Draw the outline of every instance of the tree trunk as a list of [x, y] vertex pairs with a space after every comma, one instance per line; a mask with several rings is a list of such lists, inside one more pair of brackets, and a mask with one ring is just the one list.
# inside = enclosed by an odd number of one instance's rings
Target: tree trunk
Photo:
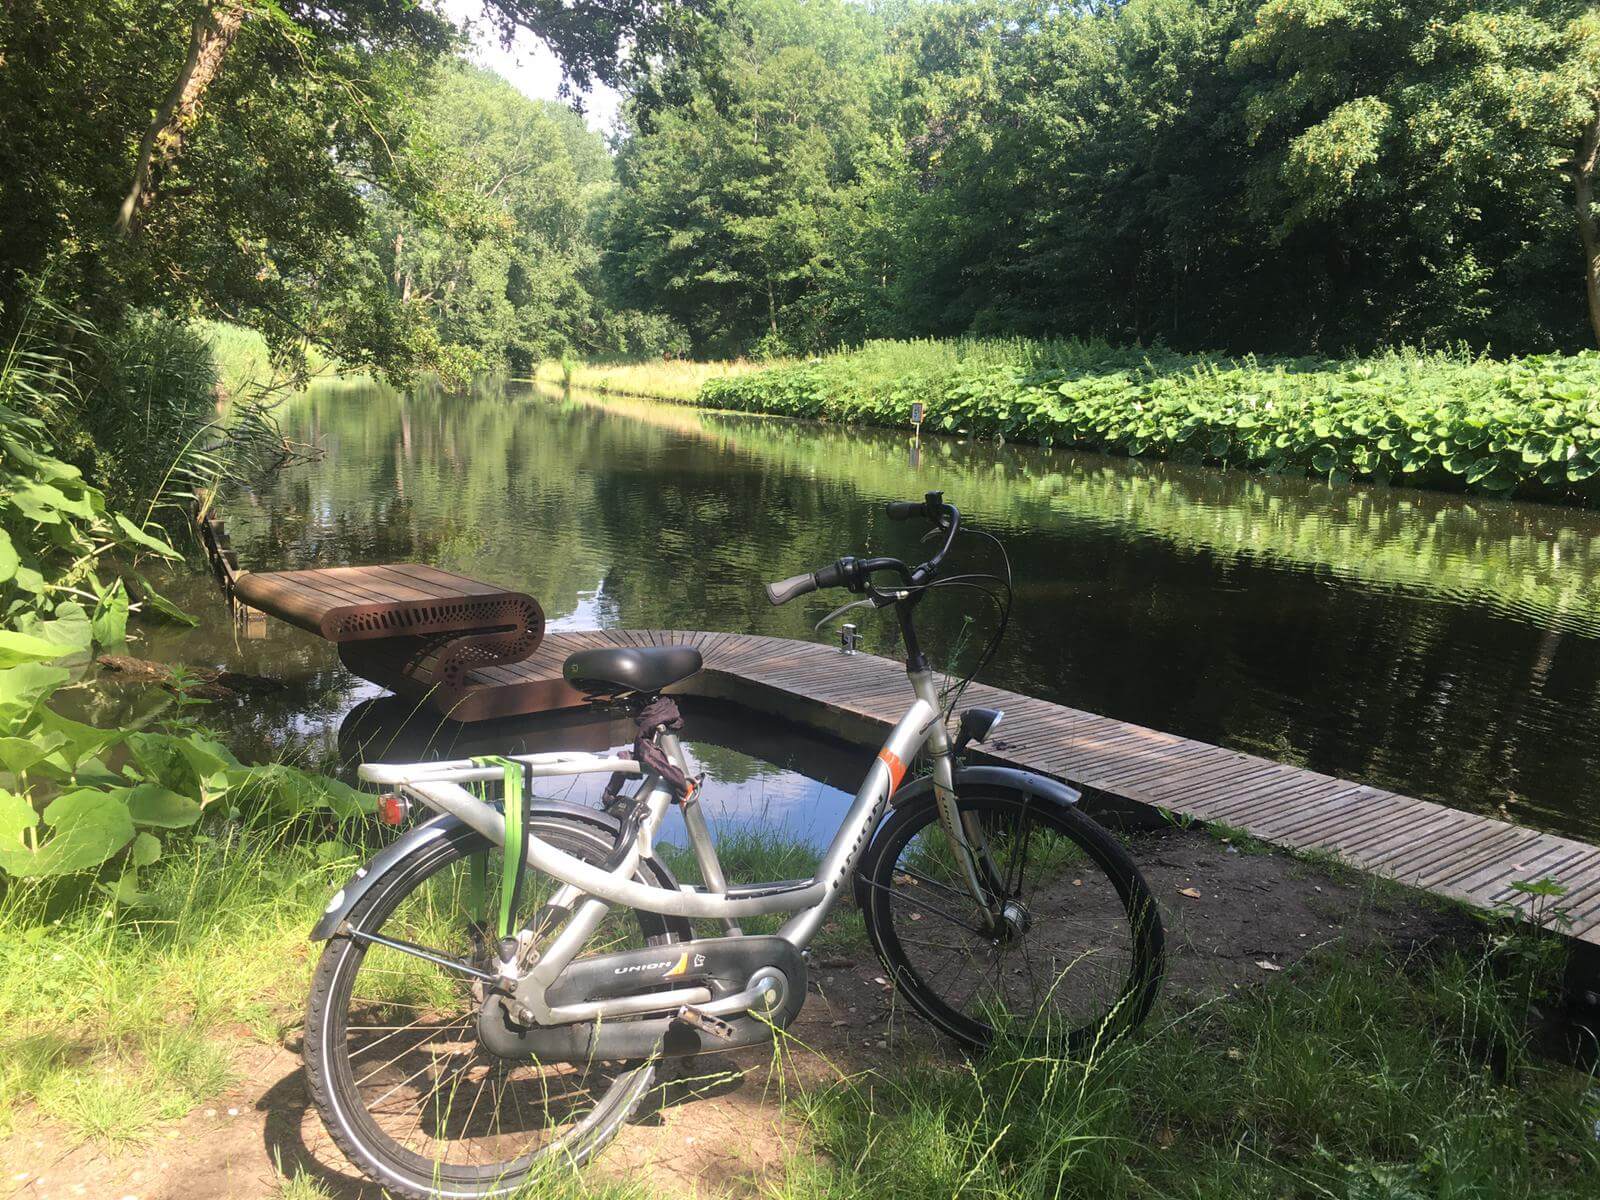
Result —
[[1597, 166], [1600, 162], [1600, 94], [1595, 95], [1596, 110], [1571, 169], [1576, 215], [1584, 257], [1586, 299], [1589, 317], [1596, 344], [1600, 346], [1600, 221], [1596, 218], [1594, 189]]
[[205, 8], [193, 21], [188, 56], [171, 89], [158, 107], [141, 142], [132, 183], [117, 215], [116, 228], [124, 236], [136, 232], [155, 195], [155, 173], [178, 158], [185, 138], [197, 118], [206, 93], [219, 74], [227, 54], [243, 22], [246, 12], [241, 4], [231, 3]]

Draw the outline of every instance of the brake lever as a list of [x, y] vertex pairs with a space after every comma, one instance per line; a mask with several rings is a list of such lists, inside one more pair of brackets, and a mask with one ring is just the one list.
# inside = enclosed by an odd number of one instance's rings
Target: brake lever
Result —
[[878, 607], [871, 598], [850, 601], [829, 613], [814, 625], [814, 633], [821, 633], [824, 626], [855, 608], [866, 607]]

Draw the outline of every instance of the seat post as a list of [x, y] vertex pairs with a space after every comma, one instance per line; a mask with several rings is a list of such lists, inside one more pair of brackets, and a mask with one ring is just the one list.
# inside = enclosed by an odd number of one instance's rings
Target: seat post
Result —
[[[691, 848], [695, 855], [706, 890], [714, 894], [726, 894], [728, 886], [709, 827], [700, 804], [699, 791], [695, 790], [685, 797], [680, 804]], [[658, 736], [658, 743], [671, 760], [689, 776], [690, 765], [677, 733], [663, 729]], [[743, 932], [737, 921], [730, 918], [723, 918], [721, 923], [730, 935], [739, 935]]]

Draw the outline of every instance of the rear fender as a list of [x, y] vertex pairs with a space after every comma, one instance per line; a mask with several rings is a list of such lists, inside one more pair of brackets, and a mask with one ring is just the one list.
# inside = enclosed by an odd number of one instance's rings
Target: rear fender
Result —
[[[457, 817], [445, 813], [414, 827], [387, 846], [362, 867], [331, 897], [323, 914], [311, 932], [311, 941], [324, 941], [337, 933], [351, 910], [385, 875], [435, 842], [471, 830]], [[531, 808], [532, 819], [548, 816], [581, 821], [615, 838], [620, 827], [616, 820], [598, 810], [558, 801], [537, 801]], [[661, 886], [676, 890], [677, 884], [663, 864], [651, 858], [643, 866], [656, 875]]]

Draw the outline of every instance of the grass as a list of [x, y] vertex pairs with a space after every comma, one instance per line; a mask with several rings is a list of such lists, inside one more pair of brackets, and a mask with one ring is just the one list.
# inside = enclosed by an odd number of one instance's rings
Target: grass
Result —
[[1464, 950], [1398, 961], [1386, 954], [1353, 955], [1335, 950], [1309, 957], [1282, 978], [1230, 1001], [1156, 1018], [1150, 1029], [1079, 1062], [1003, 1049], [963, 1068], [922, 1064], [884, 1077], [857, 1077], [796, 1100], [822, 1154], [799, 1162], [779, 1196], [870, 1197], [877, 1200], [945, 1195], [1005, 1198], [1084, 1197], [1552, 1197], [1592, 1195], [1600, 1180], [1600, 1147], [1592, 1132], [1600, 1107], [1587, 1076], [1533, 1059], [1524, 1036], [1525, 979], [1500, 976], [1492, 959]]
[[174, 1119], [228, 1085], [231, 1047], [240, 1037], [274, 1045], [299, 1019], [311, 962], [306, 935], [332, 890], [358, 865], [353, 858], [319, 853], [316, 843], [281, 830], [245, 830], [173, 846], [143, 880], [150, 899], [141, 908], [117, 910], [98, 892], [89, 892], [56, 912], [46, 888], [13, 883], [0, 900], [0, 1104], [0, 1133], [12, 1127], [22, 1106], [32, 1100], [79, 1138], [112, 1144], [140, 1141], [161, 1121]]
[[1246, 855], [1266, 854], [1271, 852], [1270, 845], [1244, 830], [1221, 821], [1215, 821], [1204, 824], [1206, 832], [1221, 842]]
[[[762, 1186], [775, 1200], [1096, 1197], [1338, 1197], [1344, 1200], [1593, 1196], [1600, 1185], [1600, 1097], [1590, 1076], [1538, 1058], [1530, 1046], [1530, 1015], [1558, 968], [1547, 943], [1525, 935], [1423, 952], [1325, 947], [1266, 983], [1221, 1001], [1164, 1004], [1143, 1030], [1080, 1061], [1004, 1047], [974, 1061], [906, 1057], [872, 1073], [839, 1062], [831, 1084], [781, 1088], [781, 1102], [807, 1132], [808, 1146]], [[13, 886], [0, 901], [0, 1132], [32, 1104], [78, 1139], [131, 1148], [229, 1085], [235, 1051], [254, 1040], [276, 1044], [298, 1020], [315, 951], [304, 939], [326, 896], [357, 864], [349, 850], [281, 829], [237, 830], [174, 848], [145, 875], [149, 905], [117, 913], [93, 893], [47, 908], [43, 889]], [[815, 853], [769, 832], [730, 829], [719, 850], [732, 879], [797, 877], [815, 867]], [[818, 948], [820, 955], [863, 950], [860, 915], [842, 907]], [[327, 1194], [314, 1176], [278, 1171], [280, 1197], [308, 1200]], [[541, 1181], [526, 1194], [594, 1194], [568, 1179]], [[699, 878], [687, 850], [661, 848], [684, 880]], [[635, 1180], [617, 1194], [648, 1195], [650, 1180]]]
[[308, 1172], [301, 1170], [286, 1173], [280, 1165], [278, 1169], [278, 1180], [276, 1190], [276, 1200], [335, 1200], [334, 1194], [327, 1185]]
[[1020, 367], [1031, 369], [1064, 359], [1077, 343], [1061, 340], [955, 338], [870, 342], [862, 347], [811, 359], [693, 361], [657, 359], [631, 363], [585, 363], [568, 360], [543, 362], [534, 375], [536, 381], [612, 394], [693, 403], [703, 398], [708, 384], [764, 371], [850, 359], [850, 369], [888, 380], [925, 379], [931, 383], [962, 367]]
[[[273, 391], [297, 374], [280, 363], [275, 363], [264, 337], [254, 329], [222, 321], [200, 320], [193, 325], [209, 345], [221, 386], [227, 395], [234, 396], [260, 391]], [[309, 344], [304, 347], [306, 373], [313, 377], [337, 372], [338, 364], [317, 347]]]
[[638, 363], [618, 364], [547, 362], [541, 364], [534, 377], [537, 382], [573, 387], [608, 394], [666, 400], [681, 403], [693, 403], [708, 382], [745, 374], [759, 369], [766, 364], [745, 360], [714, 362], [657, 359]]
[[[776, 831], [750, 825], [736, 825], [716, 831], [716, 849], [726, 879], [736, 883], [812, 878], [821, 859], [817, 851]], [[862, 913], [846, 900], [832, 911], [812, 944], [817, 957], [856, 956], [867, 949], [867, 937]], [[691, 850], [663, 843], [656, 850], [681, 883], [703, 883], [703, 875]], [[790, 916], [779, 912], [741, 919], [741, 928], [745, 933], [766, 934], [775, 932]], [[721, 928], [715, 923], [707, 923], [695, 932], [701, 936], [717, 936]]]

